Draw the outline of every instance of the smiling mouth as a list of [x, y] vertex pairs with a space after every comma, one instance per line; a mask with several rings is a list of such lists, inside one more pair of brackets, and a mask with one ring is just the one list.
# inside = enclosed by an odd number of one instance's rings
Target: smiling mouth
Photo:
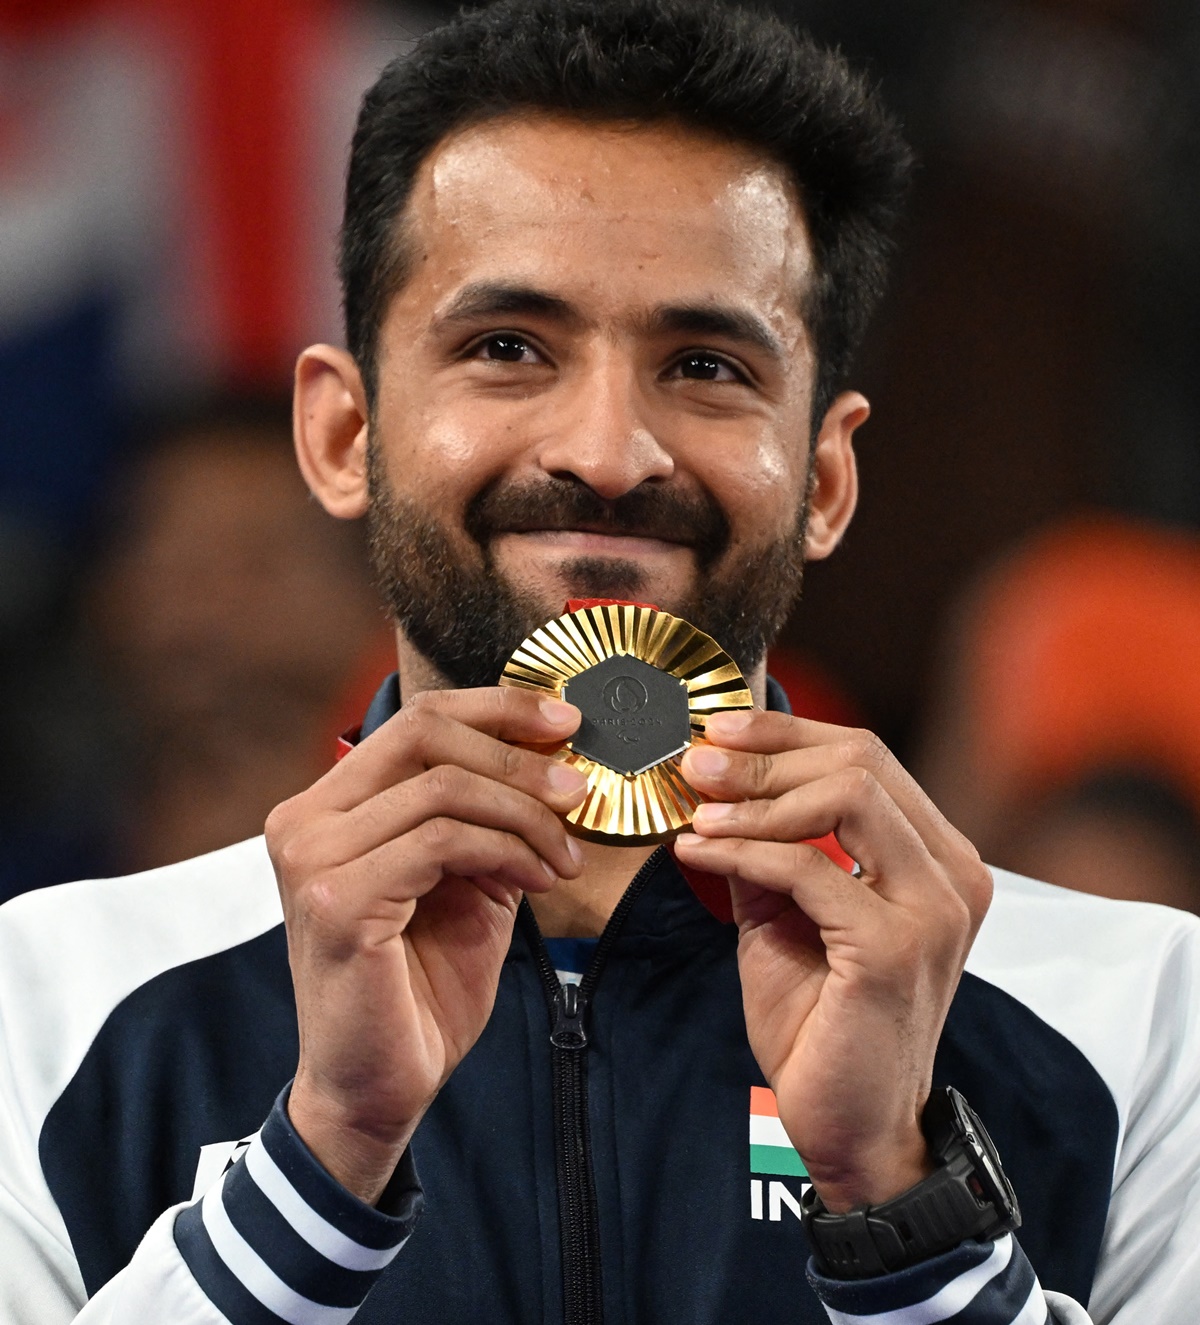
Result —
[[623, 539], [669, 543], [691, 547], [695, 541], [691, 538], [679, 536], [661, 529], [646, 526], [618, 525], [605, 521], [580, 521], [568, 524], [564, 523], [551, 524], [532, 519], [527, 521], [510, 523], [498, 532], [502, 534], [523, 534], [575, 536], [593, 536], [612, 539]]
[[583, 526], [570, 528], [521, 528], [505, 530], [496, 537], [512, 535], [576, 551], [614, 555], [644, 554], [649, 551], [662, 549], [674, 551], [691, 549], [692, 543], [679, 539], [666, 538], [657, 533], [617, 531], [610, 529]]

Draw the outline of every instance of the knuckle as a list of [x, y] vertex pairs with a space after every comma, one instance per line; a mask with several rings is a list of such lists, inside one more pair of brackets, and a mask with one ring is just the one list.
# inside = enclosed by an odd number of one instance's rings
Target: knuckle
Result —
[[844, 769], [838, 776], [839, 789], [848, 800], [856, 804], [863, 804], [869, 801], [878, 793], [879, 785], [873, 773], [859, 763]]
[[846, 762], [873, 772], [880, 772], [890, 760], [890, 753], [882, 740], [874, 733], [865, 729], [854, 729], [842, 744], [841, 753]]
[[410, 757], [422, 759], [427, 756], [438, 733], [447, 721], [444, 715], [435, 709], [432, 701], [424, 701], [423, 694], [414, 697], [414, 707], [410, 710], [407, 704], [393, 720], [397, 725], [397, 736], [402, 747]]
[[418, 714], [436, 711], [440, 707], [442, 692], [430, 689], [416, 692], [410, 697], [405, 698], [401, 712], [407, 712]]
[[408, 701], [390, 721], [388, 726], [394, 738], [403, 746], [409, 746], [419, 739], [427, 723], [426, 711], [418, 704], [419, 696], [415, 696], [412, 701]]
[[534, 701], [534, 696], [530, 693], [511, 686], [490, 686], [482, 688], [478, 693], [483, 697], [484, 703], [489, 712], [496, 716], [502, 715], [506, 712], [530, 706]]
[[457, 828], [461, 832], [461, 827], [445, 816], [436, 816], [424, 821], [415, 832], [423, 850], [436, 857], [445, 852], [455, 840]]
[[294, 910], [303, 925], [320, 933], [329, 934], [339, 932], [346, 926], [345, 904], [335, 877], [330, 873], [322, 873], [309, 880], [303, 891], [296, 899]]
[[734, 802], [732, 816], [726, 821], [730, 831], [735, 832], [752, 828], [763, 829], [780, 817], [780, 800], [768, 799], [747, 799]]
[[966, 936], [973, 929], [974, 923], [972, 908], [966, 899], [957, 890], [951, 889], [946, 902], [946, 927], [948, 932], [960, 937]]
[[962, 871], [962, 886], [965, 892], [961, 899], [972, 919], [978, 922], [991, 904], [994, 888], [994, 880], [990, 868], [986, 865], [972, 845], [969, 857]]
[[771, 757], [757, 752], [746, 752], [740, 755], [740, 769], [735, 767], [734, 774], [740, 773], [740, 780], [743, 785], [752, 788], [762, 788], [769, 782], [773, 764]]
[[942, 966], [961, 966], [982, 916], [963, 887], [961, 876], [942, 870], [939, 886], [930, 889], [924, 903], [924, 914], [927, 921], [929, 942]]
[[302, 878], [307, 872], [309, 857], [308, 847], [303, 835], [290, 832], [285, 835], [272, 841], [268, 838], [269, 853], [276, 870], [277, 875], [281, 882], [289, 882]]
[[526, 761], [526, 753], [517, 747], [506, 744], [500, 744], [499, 767], [501, 778], [506, 781], [511, 781], [517, 779], [525, 767]]
[[468, 777], [464, 770], [456, 764], [442, 764], [436, 766], [425, 775], [425, 788], [428, 798], [436, 802], [455, 802], [463, 797], [467, 789]]
[[823, 870], [829, 863], [829, 858], [817, 847], [808, 842], [802, 842], [789, 843], [792, 867], [795, 873], [799, 875], [809, 874], [814, 870]]
[[773, 756], [757, 753], [753, 757], [753, 779], [758, 784], [765, 784], [769, 779], [774, 769], [775, 761]]
[[442, 717], [437, 698], [438, 692], [427, 691], [418, 693], [410, 700], [406, 700], [394, 720], [398, 731], [410, 739], [424, 732]]
[[295, 816], [294, 798], [276, 805], [267, 816], [263, 827], [269, 854], [273, 860], [277, 860], [277, 852], [284, 848], [288, 839]]

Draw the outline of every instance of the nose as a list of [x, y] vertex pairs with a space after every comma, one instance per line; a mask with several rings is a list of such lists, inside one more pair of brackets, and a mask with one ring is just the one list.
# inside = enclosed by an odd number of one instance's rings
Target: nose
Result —
[[672, 477], [675, 461], [651, 428], [647, 406], [634, 370], [615, 349], [579, 371], [564, 394], [562, 416], [539, 450], [538, 461], [543, 470], [555, 477], [581, 481], [606, 500], [614, 500], [646, 481]]

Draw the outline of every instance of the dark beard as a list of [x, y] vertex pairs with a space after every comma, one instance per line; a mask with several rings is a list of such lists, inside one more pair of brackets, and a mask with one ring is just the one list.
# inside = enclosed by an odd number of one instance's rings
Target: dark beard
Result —
[[389, 610], [411, 643], [455, 689], [495, 685], [511, 654], [527, 636], [563, 609], [561, 603], [549, 606], [499, 575], [491, 557], [491, 538], [518, 527], [563, 528], [600, 524], [614, 532], [689, 542], [697, 559], [698, 587], [681, 603], [660, 602], [641, 565], [617, 558], [582, 557], [562, 564], [574, 597], [601, 597], [655, 602], [712, 636], [748, 675], [756, 668], [800, 596], [807, 497], [790, 536], [764, 548], [749, 550], [717, 569], [729, 545], [728, 523], [714, 499], [646, 484], [610, 503], [581, 483], [548, 477], [533, 484], [485, 487], [469, 504], [463, 525], [480, 552], [477, 565], [460, 556], [444, 529], [413, 503], [394, 496], [373, 446], [367, 454], [371, 502], [368, 514], [369, 547], [374, 574]]

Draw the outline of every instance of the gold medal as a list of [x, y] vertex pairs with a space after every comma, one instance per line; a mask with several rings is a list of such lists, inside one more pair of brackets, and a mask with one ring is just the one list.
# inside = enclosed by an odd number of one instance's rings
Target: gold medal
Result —
[[684, 779], [680, 769], [682, 755], [694, 742], [703, 741], [707, 719], [714, 711], [753, 708], [753, 700], [739, 668], [711, 637], [676, 616], [647, 606], [624, 603], [601, 603], [572, 609], [538, 629], [512, 654], [499, 684], [542, 691], [578, 706], [583, 716], [578, 732], [558, 750], [558, 758], [581, 771], [590, 783], [587, 797], [566, 819], [580, 836], [614, 844], [652, 843], [670, 839], [689, 824], [701, 797]]

